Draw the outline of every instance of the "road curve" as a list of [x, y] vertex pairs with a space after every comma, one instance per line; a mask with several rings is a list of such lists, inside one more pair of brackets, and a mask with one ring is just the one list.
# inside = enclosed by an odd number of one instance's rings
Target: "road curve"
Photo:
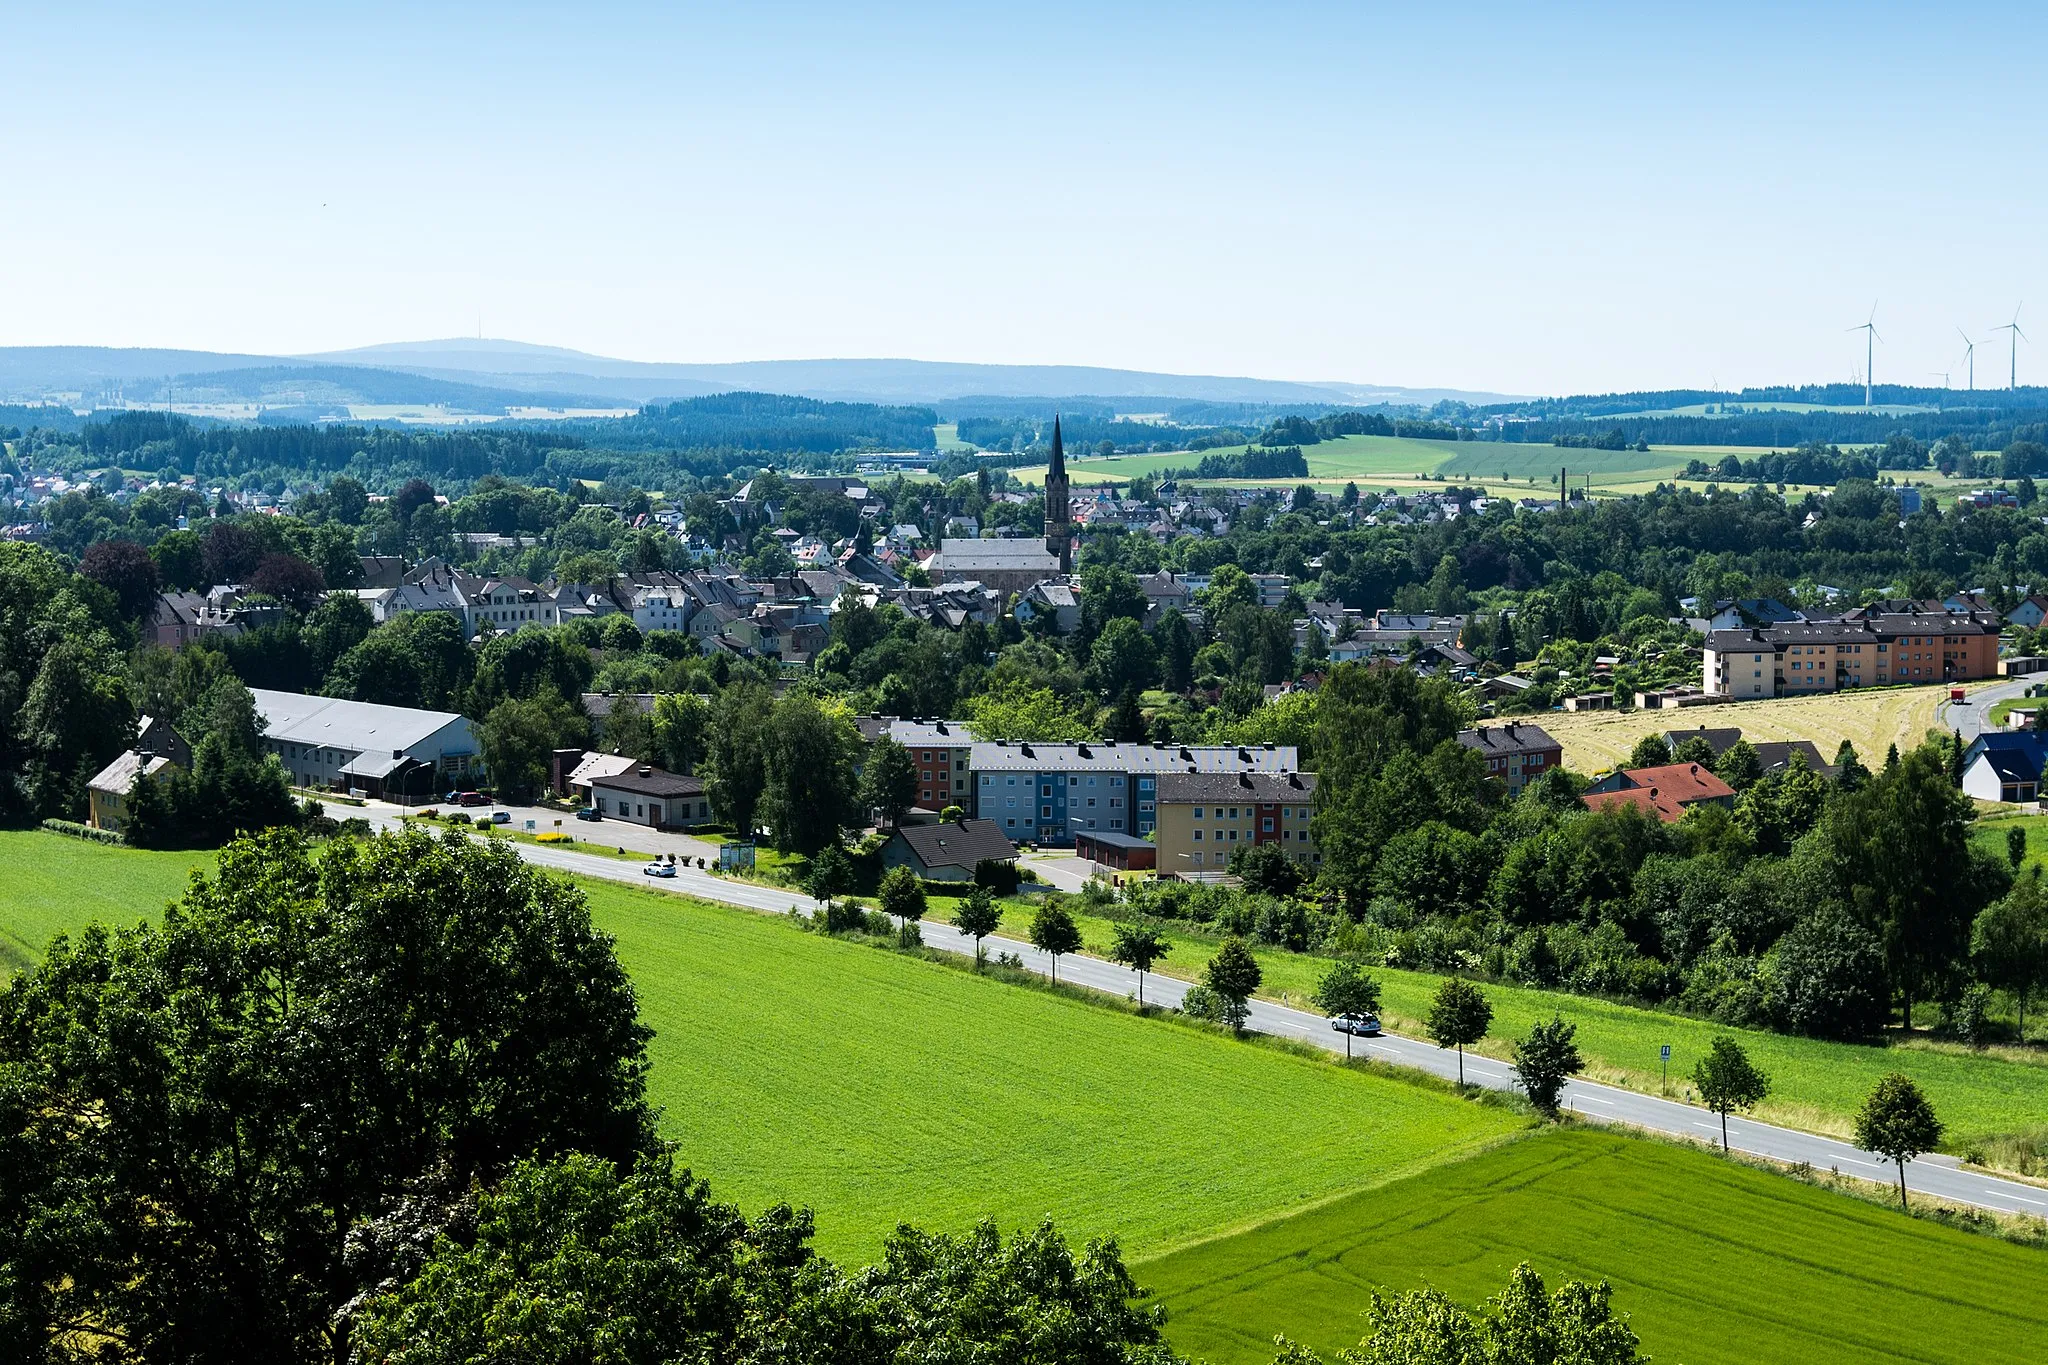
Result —
[[[810, 897], [688, 869], [669, 880], [646, 877], [637, 864], [565, 848], [509, 843], [523, 859], [542, 867], [662, 890], [767, 913], [810, 912], [816, 906]], [[1584, 1118], [1704, 1141], [1720, 1141], [1719, 1116], [1698, 1107], [1584, 1080], [1573, 1080], [1564, 1089], [1562, 1103]], [[1845, 1142], [1731, 1115], [1727, 1125], [1728, 1142], [1734, 1149], [1769, 1159], [1886, 1183], [1896, 1179], [1896, 1168]], [[1935, 1155], [1908, 1163], [1907, 1182], [1911, 1189], [1949, 1202], [2048, 1219], [2048, 1189], [1961, 1168], [1955, 1158]], [[1342, 1053], [1346, 1042], [1321, 1015], [1255, 999], [1250, 1004], [1249, 1028]], [[1458, 1056], [1429, 1042], [1391, 1035], [1352, 1041], [1357, 1053], [1447, 1078], [1458, 1076]], [[1128, 998], [1138, 994], [1139, 979], [1129, 968], [1091, 957], [1068, 953], [1058, 961], [1058, 980]], [[1502, 1091], [1516, 1089], [1511, 1067], [1502, 1061], [1466, 1053], [1463, 1065], [1466, 1082]], [[1053, 973], [1051, 956], [1015, 939], [993, 935], [983, 943], [988, 954], [1015, 953], [1027, 969], [1044, 976]], [[926, 947], [967, 955], [974, 953], [973, 940], [948, 924], [927, 920], [921, 927]], [[1177, 1006], [1191, 983], [1151, 973], [1143, 985], [1145, 1002]], [[329, 808], [336, 817], [367, 816], [376, 827], [395, 828], [400, 824], [395, 812], [337, 806]]]

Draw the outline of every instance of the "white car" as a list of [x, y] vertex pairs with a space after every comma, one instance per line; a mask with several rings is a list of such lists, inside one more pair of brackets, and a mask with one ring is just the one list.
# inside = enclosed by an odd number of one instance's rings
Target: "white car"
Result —
[[1348, 1013], [1331, 1017], [1330, 1024], [1334, 1030], [1360, 1036], [1378, 1036], [1381, 1031], [1381, 1024], [1376, 1014], [1364, 1014]]
[[672, 861], [664, 861], [657, 859], [644, 866], [642, 870], [644, 875], [663, 878], [673, 878], [677, 876], [676, 864]]

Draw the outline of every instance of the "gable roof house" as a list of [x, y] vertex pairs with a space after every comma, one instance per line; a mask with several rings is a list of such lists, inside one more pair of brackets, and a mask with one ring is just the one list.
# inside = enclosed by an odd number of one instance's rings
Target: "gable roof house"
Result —
[[992, 819], [968, 819], [960, 821], [901, 826], [892, 834], [880, 853], [884, 868], [907, 866], [924, 879], [957, 882], [972, 881], [976, 865], [983, 860], [1008, 862], [1017, 859], [1017, 849]]
[[1632, 805], [1665, 823], [1676, 823], [1691, 807], [1708, 804], [1733, 807], [1734, 789], [1708, 769], [1696, 764], [1676, 764], [1615, 772], [1595, 782], [1581, 799], [1586, 808], [1597, 811]]

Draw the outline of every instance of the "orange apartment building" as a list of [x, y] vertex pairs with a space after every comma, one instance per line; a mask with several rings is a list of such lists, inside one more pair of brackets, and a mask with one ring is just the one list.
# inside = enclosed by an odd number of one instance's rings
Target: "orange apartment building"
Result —
[[1760, 628], [1713, 631], [1708, 635], [1703, 660], [1703, 691], [1737, 700], [1830, 692], [1847, 688], [1907, 684], [1934, 684], [1989, 678], [1997, 675], [2000, 622], [1994, 614], [1967, 612], [1886, 613], [1863, 609], [1834, 620], [1790, 622]]

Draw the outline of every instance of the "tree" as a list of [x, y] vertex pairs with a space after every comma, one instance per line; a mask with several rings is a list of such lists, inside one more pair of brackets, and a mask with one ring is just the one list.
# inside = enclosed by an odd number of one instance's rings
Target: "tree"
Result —
[[660, 1153], [626, 1173], [585, 1156], [518, 1165], [496, 1189], [454, 1202], [443, 1238], [421, 1237], [414, 1265], [362, 1305], [359, 1359], [429, 1365], [516, 1360], [531, 1365], [665, 1365], [669, 1362], [1007, 1360], [1026, 1342], [1045, 1365], [1185, 1365], [1160, 1339], [1164, 1311], [1147, 1303], [1110, 1242], [1094, 1242], [1077, 1254], [1049, 1221], [1005, 1243], [991, 1221], [955, 1237], [900, 1227], [885, 1240], [881, 1263], [850, 1275], [811, 1250], [812, 1216], [779, 1204], [751, 1222]]
[[1639, 739], [1631, 751], [1625, 768], [1635, 769], [1666, 766], [1674, 761], [1671, 748], [1663, 735], [1652, 733]]
[[1105, 731], [1111, 742], [1135, 744], [1145, 742], [1146, 727], [1138, 691], [1134, 686], [1125, 686], [1105, 721]]
[[1552, 1021], [1535, 1023], [1527, 1037], [1514, 1045], [1514, 1071], [1525, 1093], [1539, 1111], [1549, 1117], [1556, 1117], [1561, 1089], [1569, 1077], [1583, 1071], [1584, 1061], [1575, 1044], [1576, 1026], [1554, 1014]]
[[1205, 968], [1203, 982], [1223, 1003], [1223, 1019], [1235, 1032], [1242, 1033], [1249, 1014], [1249, 1000], [1263, 980], [1262, 969], [1242, 938], [1232, 934], [1225, 939]]
[[1475, 986], [1459, 977], [1451, 976], [1442, 981], [1433, 999], [1426, 1022], [1426, 1028], [1431, 1038], [1440, 1048], [1456, 1047], [1459, 1055], [1459, 1085], [1464, 1085], [1463, 1048], [1482, 1039], [1491, 1023], [1492, 1007], [1482, 992]]
[[2017, 872], [2025, 862], [2027, 850], [2027, 834], [2025, 826], [2016, 824], [2008, 829], [2006, 838], [2007, 858], [2012, 868]]
[[[638, 1020], [633, 988], [577, 890], [528, 866], [506, 848], [415, 833], [336, 841], [316, 854], [294, 833], [238, 842], [153, 926], [62, 938], [0, 995], [0, 1161], [9, 1195], [0, 1205], [0, 1326], [7, 1358], [32, 1359], [63, 1334], [126, 1359], [195, 1362], [346, 1360], [350, 1355], [348, 1303], [404, 1267], [405, 1247], [432, 1245], [442, 1223], [422, 1209], [524, 1159], [580, 1151], [603, 1163], [627, 1164], [653, 1144], [653, 1117], [644, 1099], [647, 1030]], [[425, 1219], [406, 1236], [379, 1236], [380, 1220]]]
[[1770, 1091], [1769, 1078], [1751, 1062], [1745, 1050], [1732, 1038], [1722, 1035], [1711, 1039], [1708, 1053], [1696, 1062], [1693, 1072], [1694, 1084], [1707, 1106], [1720, 1115], [1724, 1152], [1729, 1150], [1727, 1119], [1731, 1110], [1746, 1110], [1762, 1100]]
[[[1374, 1292], [1367, 1314], [1372, 1332], [1354, 1348], [1340, 1353], [1345, 1365], [1483, 1365], [1644, 1365], [1637, 1336], [1611, 1309], [1611, 1290], [1607, 1282], [1566, 1281], [1548, 1293], [1542, 1280], [1526, 1262], [1514, 1267], [1505, 1290], [1488, 1301], [1493, 1312], [1478, 1319], [1438, 1289], [1424, 1289], [1387, 1297]], [[1314, 1353], [1283, 1340], [1284, 1348], [1274, 1365], [1323, 1365]]]
[[1755, 750], [1746, 740], [1738, 739], [1725, 750], [1713, 766], [1714, 773], [1737, 792], [1745, 791], [1761, 777], [1761, 762]]
[[767, 783], [766, 728], [774, 704], [766, 688], [750, 681], [726, 687], [712, 708], [705, 756], [708, 769], [707, 791], [715, 812], [744, 840], [753, 838], [757, 812]]
[[548, 787], [553, 753], [557, 748], [581, 748], [588, 738], [589, 723], [552, 692], [542, 692], [526, 699], [508, 699], [497, 704], [475, 727], [479, 749], [496, 791], [510, 800], [529, 800]]
[[1071, 914], [1058, 904], [1048, 903], [1039, 908], [1034, 917], [1030, 931], [1030, 941], [1033, 946], [1049, 955], [1052, 962], [1052, 978], [1056, 983], [1059, 957], [1077, 950], [1082, 946], [1082, 935]]
[[977, 886], [962, 902], [952, 921], [955, 927], [972, 938], [975, 945], [976, 967], [980, 968], [983, 962], [982, 940], [999, 929], [1003, 912], [987, 888]]
[[1869, 770], [1861, 761], [1851, 740], [1844, 739], [1833, 760], [1836, 769], [1835, 784], [1838, 790], [1847, 793], [1858, 791], [1870, 780]]
[[652, 720], [654, 758], [666, 771], [682, 774], [694, 774], [705, 759], [707, 731], [712, 707], [705, 697], [694, 693], [662, 693], [655, 702]]
[[909, 751], [901, 744], [884, 735], [869, 745], [860, 776], [859, 803], [863, 809], [879, 810], [884, 824], [892, 830], [899, 826], [903, 815], [914, 803], [917, 792], [917, 772]]
[[247, 581], [252, 592], [272, 597], [302, 612], [309, 610], [320, 598], [327, 587], [325, 577], [317, 566], [295, 555], [284, 553], [269, 553], [260, 560]]
[[804, 888], [816, 901], [824, 902], [853, 888], [853, 868], [841, 848], [836, 844], [828, 846], [811, 860]]
[[[1349, 959], [1340, 959], [1325, 972], [1318, 984], [1313, 998], [1319, 1007], [1331, 1016], [1377, 1014], [1381, 1000], [1381, 990], [1378, 982]], [[1352, 1056], [1352, 1034], [1347, 1030], [1345, 1035], [1347, 1060]]]
[[1185, 693], [1192, 684], [1196, 645], [1193, 633], [1184, 616], [1178, 609], [1170, 609], [1165, 612], [1152, 634], [1158, 649], [1165, 689], [1176, 694]]
[[1115, 924], [1109, 956], [1112, 961], [1128, 966], [1138, 973], [1138, 1002], [1142, 1007], [1144, 979], [1154, 963], [1168, 954], [1171, 946], [1170, 941], [1154, 927], [1125, 921]]
[[1672, 762], [1682, 764], [1695, 764], [1711, 769], [1715, 760], [1712, 744], [1701, 734], [1696, 733], [1685, 738], [1673, 751]]
[[1293, 896], [1306, 880], [1301, 868], [1278, 843], [1241, 845], [1231, 852], [1228, 872], [1242, 879], [1246, 890], [1256, 894], [1285, 898]]
[[927, 909], [926, 893], [917, 875], [909, 867], [900, 866], [890, 869], [881, 877], [878, 893], [878, 903], [881, 911], [899, 920], [899, 931], [907, 931], [912, 923], [922, 919]]
[[1971, 961], [1974, 972], [1985, 985], [2006, 992], [2016, 1006], [2018, 1040], [2025, 1042], [2025, 1012], [2034, 994], [2048, 984], [2048, 896], [2044, 896], [2040, 870], [2021, 878], [2009, 894], [1979, 913], [1971, 929]]
[[860, 740], [849, 713], [839, 703], [825, 704], [805, 693], [793, 693], [774, 705], [764, 733], [766, 770], [764, 801], [777, 849], [809, 855], [838, 840], [852, 819], [857, 787], [853, 764]]
[[1882, 1077], [1859, 1112], [1854, 1125], [1857, 1146], [1896, 1162], [1902, 1206], [1909, 1211], [1904, 1173], [1904, 1163], [1936, 1147], [1944, 1129], [1926, 1098], [1911, 1079], [1897, 1072]]
[[153, 609], [159, 586], [158, 565], [147, 550], [133, 540], [104, 540], [91, 545], [80, 558], [78, 570], [81, 576], [106, 588], [113, 594], [123, 619], [133, 622], [142, 620]]

